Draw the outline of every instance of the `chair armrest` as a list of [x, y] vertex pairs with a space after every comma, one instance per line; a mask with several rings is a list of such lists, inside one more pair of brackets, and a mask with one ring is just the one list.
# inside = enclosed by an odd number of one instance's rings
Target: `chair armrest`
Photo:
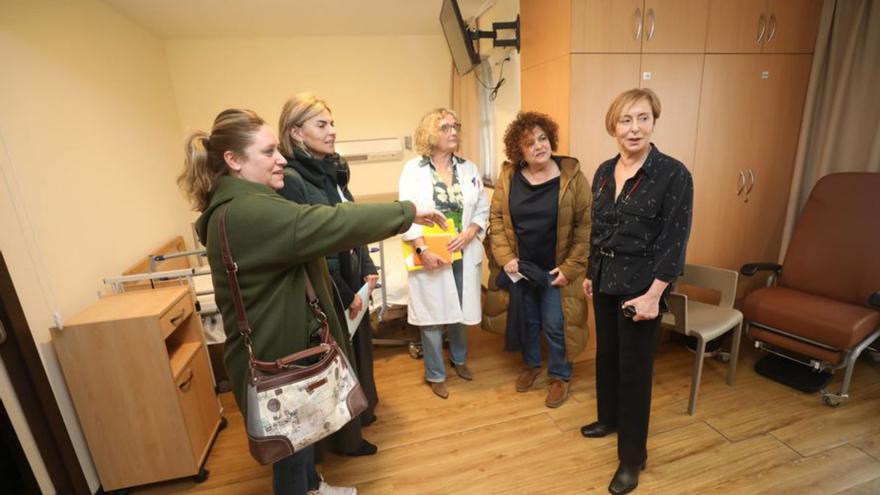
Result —
[[878, 291], [869, 296], [869, 297], [868, 301], [869, 305], [873, 306], [879, 309], [880, 309], [880, 291]]
[[748, 263], [750, 264], [745, 264], [741, 267], [740, 272], [743, 275], [748, 276], [752, 276], [759, 271], [772, 271], [775, 273], [779, 273], [782, 269], [782, 265], [774, 263]]

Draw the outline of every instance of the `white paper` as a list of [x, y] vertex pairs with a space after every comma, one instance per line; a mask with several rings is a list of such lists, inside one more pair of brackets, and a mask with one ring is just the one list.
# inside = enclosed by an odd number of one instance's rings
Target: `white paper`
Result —
[[347, 321], [349, 336], [352, 340], [369, 306], [368, 284], [364, 284], [358, 291], [357, 294], [360, 298], [362, 302], [362, 308], [355, 317], [354, 319], [350, 319], [348, 307], [345, 311], [345, 317]]
[[510, 278], [513, 283], [517, 283], [520, 280], [526, 278], [521, 273], [517, 272], [512, 274], [506, 272], [508, 277]]

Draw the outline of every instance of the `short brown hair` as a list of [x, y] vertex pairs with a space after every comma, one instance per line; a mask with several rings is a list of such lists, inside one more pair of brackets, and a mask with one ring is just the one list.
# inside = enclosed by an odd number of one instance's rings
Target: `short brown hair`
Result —
[[606, 129], [610, 136], [614, 136], [617, 123], [624, 111], [636, 102], [644, 99], [648, 101], [652, 109], [653, 117], [655, 121], [660, 118], [661, 106], [659, 98], [652, 90], [645, 88], [635, 88], [624, 92], [617, 96], [612, 102], [606, 115], [605, 121]]
[[558, 133], [559, 125], [548, 115], [543, 113], [529, 111], [531, 112], [519, 112], [514, 120], [508, 126], [504, 135], [505, 154], [510, 162], [515, 164], [520, 163], [523, 159], [521, 147], [529, 136], [531, 132], [536, 126], [541, 128], [547, 135], [552, 151], [556, 151], [558, 140]]
[[415, 151], [421, 155], [428, 156], [432, 154], [434, 148], [440, 140], [441, 134], [441, 126], [440, 122], [448, 115], [452, 116], [456, 123], [460, 123], [458, 116], [453, 110], [446, 108], [436, 108], [423, 116], [415, 132], [414, 137]]

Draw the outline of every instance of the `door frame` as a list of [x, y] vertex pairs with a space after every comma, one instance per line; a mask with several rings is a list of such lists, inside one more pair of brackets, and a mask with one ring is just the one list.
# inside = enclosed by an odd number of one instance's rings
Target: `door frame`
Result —
[[7, 338], [0, 346], [0, 356], [8, 372], [12, 385], [47, 471], [57, 493], [84, 495], [92, 495], [65, 425], [18, 297], [3, 255], [0, 250], [0, 318]]

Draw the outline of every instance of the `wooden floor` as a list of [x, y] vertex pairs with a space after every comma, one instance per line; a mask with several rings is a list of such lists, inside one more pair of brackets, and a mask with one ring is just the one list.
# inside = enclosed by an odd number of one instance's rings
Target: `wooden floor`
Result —
[[[365, 436], [381, 448], [377, 455], [365, 458], [330, 457], [320, 469], [330, 484], [357, 486], [360, 494], [563, 494], [604, 493], [616, 467], [616, 438], [584, 439], [578, 427], [595, 419], [594, 363], [576, 364], [571, 399], [559, 409], [545, 408], [546, 377], [539, 378], [537, 390], [516, 394], [513, 383], [521, 365], [518, 356], [502, 352], [502, 337], [471, 329], [469, 363], [476, 380], [468, 383], [456, 377], [448, 379], [450, 399], [435, 398], [422, 380], [422, 361], [411, 359], [404, 348], [377, 348], [375, 372], [380, 394], [377, 422], [365, 430]], [[836, 409], [822, 405], [817, 394], [806, 395], [759, 376], [751, 369], [757, 356], [745, 341], [735, 387], [725, 385], [725, 364], [707, 359], [696, 416], [686, 414], [693, 356], [677, 342], [662, 343], [656, 361], [648, 463], [636, 493], [682, 494], [687, 493], [715, 493], [880, 494], [880, 365], [862, 361], [856, 365], [850, 401]], [[206, 482], [177, 481], [131, 491], [140, 494], [194, 493], [203, 494], [271, 494], [271, 471], [249, 459], [240, 415], [228, 393], [221, 397], [230, 426], [219, 435], [205, 467], [212, 472]]]

